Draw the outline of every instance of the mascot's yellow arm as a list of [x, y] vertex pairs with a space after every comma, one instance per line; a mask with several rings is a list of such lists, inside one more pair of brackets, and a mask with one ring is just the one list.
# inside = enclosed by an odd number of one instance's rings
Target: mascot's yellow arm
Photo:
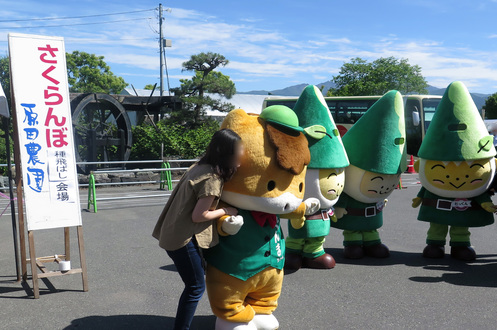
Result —
[[225, 215], [216, 220], [216, 225], [218, 233], [221, 236], [229, 236], [229, 234], [224, 231], [223, 232], [222, 225], [225, 219], [229, 217], [229, 215]]
[[422, 202], [422, 198], [418, 197], [415, 197], [412, 201], [412, 207], [414, 208], [418, 207], [421, 203]]
[[481, 207], [486, 211], [492, 213], [497, 211], [497, 206], [496, 206], [491, 202], [485, 202], [481, 204]]
[[303, 227], [305, 220], [305, 212], [306, 208], [305, 203], [302, 202], [296, 210], [290, 213], [282, 215], [282, 217], [287, 218], [289, 219], [291, 224], [294, 229], [299, 229]]

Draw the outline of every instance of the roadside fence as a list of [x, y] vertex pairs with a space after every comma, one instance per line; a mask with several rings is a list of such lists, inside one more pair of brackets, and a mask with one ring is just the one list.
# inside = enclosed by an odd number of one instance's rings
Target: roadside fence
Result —
[[[124, 169], [107, 169], [91, 171], [88, 176], [88, 183], [80, 183], [78, 187], [88, 187], [88, 192], [87, 209], [91, 212], [91, 206], [96, 214], [98, 210], [97, 202], [107, 200], [132, 199], [169, 196], [173, 188], [173, 183], [180, 181], [172, 179], [172, 172], [177, 171], [185, 171], [190, 167], [172, 167], [171, 164], [195, 163], [199, 159], [179, 159], [177, 160], [169, 160], [165, 161], [159, 160], [127, 161], [88, 162], [77, 162], [77, 165], [121, 165], [134, 164], [138, 165], [153, 164], [157, 164], [157, 167], [151, 168]], [[97, 187], [102, 186], [137, 185], [142, 185], [145, 184], [159, 184], [159, 190], [168, 190], [170, 193], [160, 194], [149, 194], [143, 195], [97, 198]], [[150, 173], [148, 172], [159, 173], [158, 180], [126, 180], [122, 182], [98, 182], [95, 176], [102, 174], [125, 174]], [[0, 167], [6, 167], [8, 164], [0, 164]]]

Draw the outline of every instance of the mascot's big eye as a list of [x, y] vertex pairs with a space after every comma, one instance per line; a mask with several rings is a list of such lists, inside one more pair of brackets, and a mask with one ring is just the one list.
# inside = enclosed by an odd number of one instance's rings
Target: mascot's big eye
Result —
[[303, 190], [303, 188], [304, 186], [302, 181], [299, 185], [299, 192], [302, 192]]
[[268, 191], [270, 191], [274, 190], [276, 185], [275, 181], [272, 180], [268, 182], [267, 187]]

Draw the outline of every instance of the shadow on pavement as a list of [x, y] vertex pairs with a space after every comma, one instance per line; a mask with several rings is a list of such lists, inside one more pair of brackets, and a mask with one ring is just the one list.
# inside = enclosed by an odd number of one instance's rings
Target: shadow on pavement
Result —
[[493, 276], [497, 273], [497, 254], [479, 254], [475, 261], [468, 263], [451, 258], [447, 252], [443, 259], [429, 259], [422, 257], [421, 251], [416, 253], [410, 252], [390, 251], [390, 257], [383, 259], [378, 259], [367, 257], [360, 259], [353, 260], [344, 258], [342, 249], [332, 248], [328, 248], [324, 250], [334, 257], [338, 266], [341, 264], [354, 264], [364, 266], [381, 266], [404, 265], [411, 267], [421, 267], [427, 270], [440, 272], [440, 276], [433, 276], [433, 272], [430, 272], [430, 276], [414, 276], [409, 278], [411, 281], [431, 283], [438, 282], [444, 282], [455, 285], [464, 286], [487, 287], [497, 287], [497, 277]]
[[[174, 325], [174, 317], [159, 316], [153, 315], [114, 315], [110, 316], [89, 316], [73, 320], [70, 325], [63, 329], [104, 329], [108, 330], [127, 329], [172, 329]], [[191, 328], [201, 330], [214, 329], [216, 317], [214, 316], [195, 316]]]
[[170, 265], [166, 265], [159, 267], [161, 270], [164, 270], [177, 272], [176, 266], [173, 264], [168, 264]]
[[490, 288], [497, 287], [497, 279], [494, 275], [497, 271], [497, 262], [496, 255], [479, 255], [475, 261], [467, 264], [456, 260], [453, 261], [444, 265], [427, 265], [422, 268], [429, 270], [439, 271], [441, 272], [440, 276], [416, 276], [408, 278], [412, 281], [428, 283], [443, 282], [460, 286], [483, 287], [488, 287]]

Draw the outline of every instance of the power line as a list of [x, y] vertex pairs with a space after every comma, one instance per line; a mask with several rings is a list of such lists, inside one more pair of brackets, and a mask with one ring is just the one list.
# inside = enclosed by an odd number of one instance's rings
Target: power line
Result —
[[[82, 37], [78, 38], [74, 38], [68, 37], [70, 38], [63, 38], [67, 41], [92, 41], [111, 42], [119, 41], [132, 40], [155, 40], [158, 38], [152, 37], [146, 38], [142, 37], [136, 38], [124, 38], [112, 39], [108, 39], [98, 38], [100, 39], [92, 38], [88, 38]], [[1, 40], [0, 40], [1, 43], [3, 41]], [[7, 40], [4, 41], [7, 42]]]
[[55, 20], [76, 19], [82, 18], [97, 17], [107, 16], [118, 15], [134, 13], [140, 12], [153, 11], [157, 9], [155, 8], [151, 9], [148, 9], [132, 11], [114, 13], [104, 14], [84, 15], [84, 16], [62, 17], [54, 17], [38, 18], [24, 19], [4, 20], [0, 20], [0, 23], [11, 22], [21, 22], [34, 21]]
[[[133, 40], [157, 40], [157, 38], [155, 37], [143, 38], [145, 37], [135, 38], [127, 38], [109, 39], [105, 39], [99, 38], [101, 39], [91, 38], [83, 38], [85, 37], [78, 38], [74, 38], [68, 37], [70, 38], [64, 38], [66, 42], [67, 41], [73, 41], [78, 42], [76, 41], [93, 42], [113, 42], [115, 43], [120, 41]], [[0, 40], [0, 43], [6, 43], [9, 41], [7, 40]]]
[[133, 21], [145, 19], [151, 19], [151, 17], [141, 17], [143, 18], [127, 19], [122, 20], [104, 21], [100, 22], [82, 23], [65, 24], [59, 25], [51, 25], [29, 26], [21, 26], [23, 27], [16, 26], [4, 27], [0, 27], [0, 29], [4, 30], [7, 29], [20, 29], [41, 28], [62, 27], [72, 26], [89, 25], [100, 24], [104, 24], [120, 22]]

